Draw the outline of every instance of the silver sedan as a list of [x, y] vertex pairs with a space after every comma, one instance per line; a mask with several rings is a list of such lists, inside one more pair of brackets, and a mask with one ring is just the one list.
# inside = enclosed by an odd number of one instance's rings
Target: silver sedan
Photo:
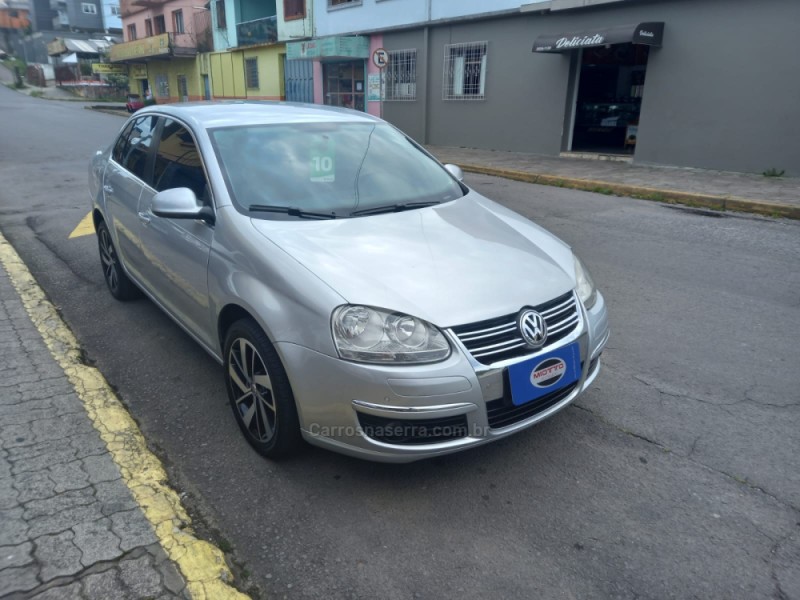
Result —
[[537, 225], [467, 188], [456, 165], [442, 166], [421, 147], [391, 125], [363, 113], [319, 106], [238, 102], [218, 104], [186, 104], [145, 108], [129, 119], [107, 149], [99, 150], [89, 166], [89, 185], [103, 271], [110, 293], [120, 301], [147, 295], [222, 365], [233, 414], [248, 442], [264, 456], [277, 457], [295, 451], [303, 441], [355, 456], [381, 461], [404, 462], [459, 451], [510, 435], [558, 412], [585, 391], [598, 374], [600, 356], [609, 335], [605, 303], [585, 267], [567, 245]]

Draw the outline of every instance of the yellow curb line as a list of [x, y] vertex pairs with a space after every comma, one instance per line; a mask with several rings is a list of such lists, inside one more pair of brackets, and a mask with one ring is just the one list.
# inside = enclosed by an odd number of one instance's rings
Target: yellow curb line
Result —
[[677, 203], [723, 211], [734, 211], [752, 213], [773, 217], [777, 216], [800, 220], [800, 207], [786, 204], [744, 199], [735, 197], [725, 197], [706, 194], [666, 190], [641, 186], [526, 172], [517, 170], [466, 164], [460, 164], [461, 170], [530, 183], [573, 189], [611, 195], [623, 196], [672, 204]]
[[150, 452], [138, 427], [99, 371], [82, 363], [80, 347], [77, 340], [63, 321], [17, 253], [0, 233], [0, 259], [25, 308], [57, 363], [61, 366], [110, 452], [134, 498], [154, 528], [161, 545], [170, 559], [175, 562], [186, 580], [188, 593], [196, 600], [249, 600], [248, 596], [230, 587], [233, 577], [219, 548], [194, 536], [190, 526], [191, 521], [177, 494], [168, 484], [165, 470], [156, 456]]

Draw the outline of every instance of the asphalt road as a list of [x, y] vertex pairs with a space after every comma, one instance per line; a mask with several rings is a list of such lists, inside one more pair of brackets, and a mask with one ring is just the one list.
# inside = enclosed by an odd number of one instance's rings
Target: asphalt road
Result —
[[220, 368], [148, 300], [121, 305], [104, 289], [94, 237], [67, 238], [89, 209], [86, 181], [87, 158], [122, 126], [121, 118], [88, 111], [78, 105], [27, 98], [0, 86], [0, 229], [17, 249], [85, 347], [86, 353], [117, 389], [197, 517], [231, 545], [246, 587], [255, 586], [270, 597], [317, 598], [800, 598], [800, 372], [797, 348], [800, 318], [800, 223], [743, 216], [712, 215], [644, 202], [473, 176], [467, 182], [483, 193], [531, 217], [572, 244], [588, 265], [609, 303], [613, 333], [596, 386], [576, 404], [546, 422], [512, 438], [459, 455], [403, 466], [371, 464], [310, 448], [295, 459], [277, 464], [260, 458], [243, 442], [227, 405]]

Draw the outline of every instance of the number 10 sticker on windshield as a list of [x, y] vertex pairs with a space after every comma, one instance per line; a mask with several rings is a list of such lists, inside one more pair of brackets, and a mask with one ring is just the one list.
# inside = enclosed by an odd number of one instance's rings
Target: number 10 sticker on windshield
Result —
[[309, 178], [311, 182], [335, 182], [335, 148], [332, 140], [326, 138], [324, 142], [318, 143], [311, 147]]

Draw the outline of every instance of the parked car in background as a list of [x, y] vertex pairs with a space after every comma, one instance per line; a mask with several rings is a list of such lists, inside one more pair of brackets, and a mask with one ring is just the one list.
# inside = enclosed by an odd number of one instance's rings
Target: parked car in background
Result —
[[145, 106], [144, 102], [139, 94], [128, 94], [126, 104], [126, 108], [129, 113], [133, 113]]
[[128, 301], [143, 291], [221, 364], [234, 417], [250, 445], [269, 458], [292, 453], [301, 440], [365, 459], [404, 462], [459, 451], [508, 436], [556, 413], [577, 398], [596, 378], [609, 332], [605, 302], [584, 266], [567, 245], [537, 225], [468, 188], [458, 166], [442, 166], [421, 147], [390, 124], [362, 112], [313, 105], [239, 102], [148, 106], [130, 118], [107, 149], [98, 151], [90, 165], [89, 182], [103, 275], [114, 298]]

